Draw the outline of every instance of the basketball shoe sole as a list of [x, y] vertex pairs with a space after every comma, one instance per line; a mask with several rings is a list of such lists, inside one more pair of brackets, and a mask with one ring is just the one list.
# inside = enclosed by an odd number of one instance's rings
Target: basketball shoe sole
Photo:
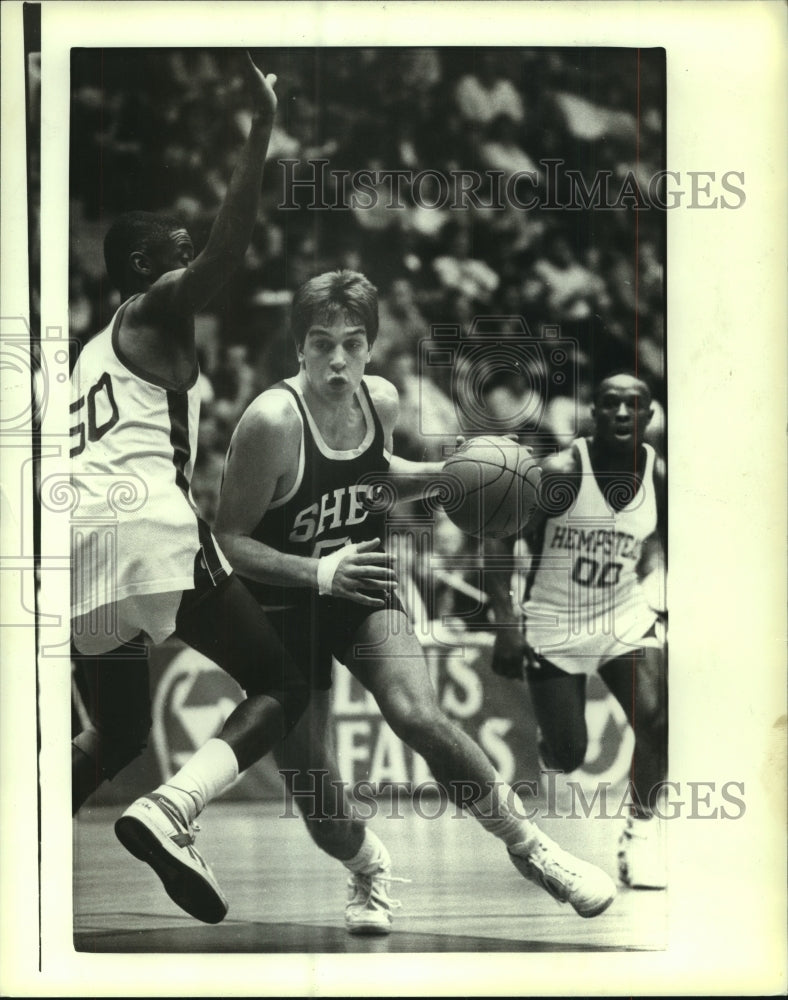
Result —
[[188, 914], [205, 923], [214, 924], [221, 922], [228, 912], [228, 904], [210, 868], [194, 845], [196, 825], [188, 824], [174, 805], [164, 797], [154, 793], [136, 800], [115, 823], [116, 836], [125, 849], [137, 859], [148, 864], [158, 876], [171, 900]]

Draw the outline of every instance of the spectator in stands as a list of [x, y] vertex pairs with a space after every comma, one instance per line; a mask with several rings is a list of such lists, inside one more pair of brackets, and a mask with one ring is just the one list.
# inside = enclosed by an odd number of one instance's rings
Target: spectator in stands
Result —
[[416, 301], [412, 284], [406, 277], [397, 277], [391, 283], [388, 293], [380, 299], [379, 312], [379, 327], [373, 355], [374, 369], [381, 374], [386, 374], [391, 358], [401, 351], [405, 351], [416, 357], [420, 340], [429, 336], [430, 324], [421, 312]]
[[547, 294], [547, 308], [553, 322], [585, 320], [592, 316], [598, 299], [604, 292], [604, 286], [600, 279], [580, 263], [573, 253], [568, 239], [562, 233], [554, 233], [548, 242], [547, 255], [534, 264], [534, 274], [544, 282]]
[[243, 412], [259, 389], [256, 383], [255, 371], [248, 361], [248, 348], [242, 344], [227, 345], [224, 351], [224, 358], [213, 375], [213, 387], [215, 395], [214, 411], [226, 425], [234, 427]]
[[89, 334], [95, 329], [93, 299], [87, 292], [85, 273], [77, 267], [70, 269], [69, 276], [69, 328], [71, 336], [81, 341], [86, 340]]
[[481, 52], [475, 72], [466, 73], [459, 81], [455, 91], [456, 104], [465, 121], [470, 124], [487, 125], [502, 113], [506, 114], [518, 124], [524, 121], [524, 110], [522, 98], [510, 80], [500, 75], [499, 58], [494, 51]]
[[[519, 172], [530, 172], [538, 176], [538, 166], [521, 147], [517, 121], [507, 112], [503, 112], [495, 117], [488, 125], [478, 151], [479, 160], [485, 168], [503, 171], [504, 181]], [[529, 193], [532, 197], [535, 186], [533, 183]]]
[[395, 450], [397, 454], [415, 461], [436, 461], [443, 458], [443, 446], [454, 441], [460, 430], [454, 405], [450, 398], [427, 376], [418, 372], [416, 358], [412, 351], [404, 348], [390, 356], [385, 376], [396, 386], [399, 393], [399, 417], [395, 434]]
[[521, 444], [530, 446], [534, 444], [532, 434], [541, 427], [541, 420], [544, 408], [544, 402], [541, 395], [539, 373], [511, 367], [491, 367], [488, 377], [484, 379], [482, 386], [482, 399], [485, 410], [501, 431], [517, 434]]
[[471, 257], [471, 237], [467, 226], [459, 223], [453, 223], [447, 226], [446, 234], [449, 238], [447, 252], [435, 258], [433, 262], [433, 268], [442, 287], [447, 290], [462, 293], [475, 303], [488, 303], [500, 284], [499, 276], [485, 261]]

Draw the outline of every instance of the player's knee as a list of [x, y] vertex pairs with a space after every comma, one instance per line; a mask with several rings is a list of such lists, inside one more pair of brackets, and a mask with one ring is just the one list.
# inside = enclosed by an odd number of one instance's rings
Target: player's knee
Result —
[[110, 779], [140, 756], [147, 747], [147, 741], [150, 729], [150, 722], [134, 727], [130, 727], [124, 732], [106, 743], [103, 766], [106, 777]]
[[292, 730], [303, 714], [306, 709], [310, 699], [310, 689], [305, 682], [290, 683], [287, 687], [278, 690], [268, 689], [255, 690], [250, 687], [246, 689], [249, 696], [262, 694], [275, 700], [281, 706], [283, 719], [282, 724], [282, 734], [283, 738]]
[[566, 750], [559, 759], [559, 766], [564, 773], [569, 774], [582, 767], [585, 760], [587, 746], [584, 745], [579, 747], [573, 747]]
[[431, 741], [437, 731], [450, 725], [448, 720], [434, 702], [422, 703], [405, 695], [398, 695], [387, 702], [384, 712], [385, 719], [398, 738], [413, 748], [418, 748], [421, 744]]
[[636, 735], [639, 731], [646, 730], [650, 732], [656, 732], [665, 726], [667, 722], [667, 707], [665, 693], [658, 684], [642, 681], [634, 687], [633, 724]]
[[562, 740], [556, 740], [549, 743], [542, 739], [540, 746], [540, 754], [543, 763], [547, 769], [560, 771], [566, 774], [572, 773], [583, 765], [587, 751], [587, 739], [579, 737], [570, 741]]
[[306, 683], [294, 685], [284, 691], [281, 701], [285, 721], [286, 733], [290, 732], [304, 713], [310, 700], [310, 689]]
[[647, 733], [653, 738], [657, 738], [667, 731], [667, 713], [665, 704], [658, 698], [643, 699], [636, 707], [634, 728], [637, 739], [638, 734]]
[[95, 761], [99, 771], [104, 779], [110, 780], [141, 755], [146, 748], [152, 722], [149, 712], [142, 715], [124, 719], [111, 726], [105, 726], [100, 729], [89, 729], [80, 734], [72, 741], [74, 746], [87, 756]]

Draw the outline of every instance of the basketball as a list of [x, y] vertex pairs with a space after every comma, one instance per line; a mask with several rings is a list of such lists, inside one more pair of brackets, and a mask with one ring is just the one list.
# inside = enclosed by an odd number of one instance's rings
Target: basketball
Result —
[[449, 477], [448, 491], [453, 495], [444, 505], [447, 516], [464, 532], [478, 537], [503, 538], [514, 534], [526, 525], [537, 506], [537, 494], [541, 473], [539, 465], [526, 449], [507, 437], [483, 436], [468, 440], [444, 463], [444, 471]]

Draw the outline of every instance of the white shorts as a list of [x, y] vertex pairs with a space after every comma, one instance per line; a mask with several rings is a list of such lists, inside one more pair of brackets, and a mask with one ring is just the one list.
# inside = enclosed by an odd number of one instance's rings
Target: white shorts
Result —
[[614, 616], [612, 622], [601, 618], [596, 622], [585, 622], [582, 630], [576, 635], [567, 636], [566, 631], [540, 627], [532, 622], [526, 622], [526, 636], [530, 645], [538, 655], [565, 672], [572, 674], [594, 674], [606, 662], [647, 647], [661, 648], [664, 643], [664, 638], [656, 627], [658, 616], [650, 607], [642, 606], [622, 615]]
[[[162, 576], [154, 557], [162, 549], [155, 539], [145, 547], [144, 554], [135, 561], [124, 564], [122, 573], [116, 573], [111, 566], [102, 566], [102, 572], [95, 572], [95, 561], [84, 557], [91, 541], [90, 532], [83, 533], [83, 547], [72, 553], [72, 640], [78, 651], [85, 655], [99, 655], [110, 651], [143, 633], [152, 644], [158, 645], [175, 632], [176, 618], [184, 593], [198, 587], [197, 575], [202, 574], [202, 586], [214, 586], [232, 572], [230, 565], [207, 526], [195, 517], [196, 544], [191, 551], [182, 550], [179, 568], [167, 560], [167, 574]], [[141, 566], [153, 568], [155, 583], [143, 575], [141, 582], [134, 576]], [[113, 601], [111, 597], [129, 589], [147, 591], [142, 593], [127, 593]], [[116, 586], [115, 576], [121, 576], [126, 581], [122, 589]], [[86, 579], [94, 586], [79, 589]]]
[[77, 650], [84, 655], [98, 655], [106, 653], [135, 638], [141, 633], [154, 645], [161, 643], [175, 631], [177, 614], [184, 592], [179, 590], [160, 593], [133, 595], [116, 602], [104, 605], [72, 618], [72, 640]]

